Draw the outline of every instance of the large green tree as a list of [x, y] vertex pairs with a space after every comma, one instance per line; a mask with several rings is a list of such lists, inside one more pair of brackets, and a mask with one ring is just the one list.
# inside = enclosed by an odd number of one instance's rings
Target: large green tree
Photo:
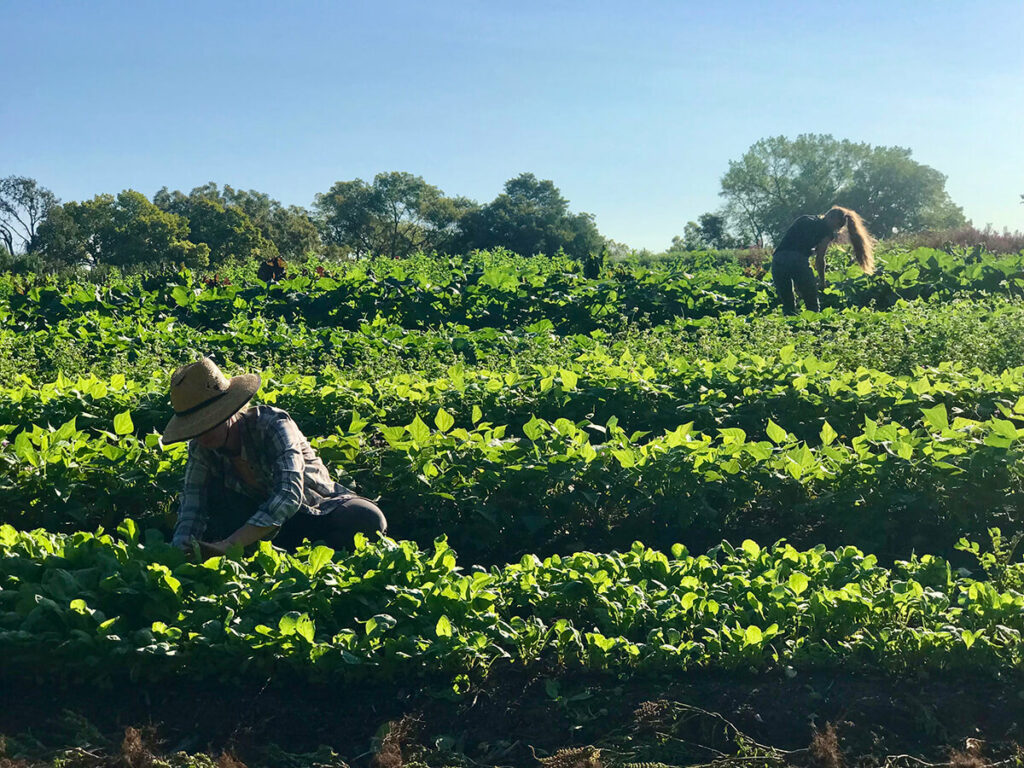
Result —
[[190, 233], [189, 238], [192, 242], [206, 244], [210, 251], [210, 263], [216, 265], [235, 260], [247, 260], [257, 258], [271, 258], [277, 254], [277, 248], [266, 239], [248, 215], [239, 207], [224, 202], [216, 192], [216, 184], [194, 189], [187, 195], [179, 191], [169, 192], [165, 186], [155, 194], [153, 201], [160, 209], [181, 217], [187, 221]]
[[309, 211], [302, 207], [293, 205], [286, 206], [264, 193], [253, 190], [234, 189], [226, 184], [224, 190], [224, 197], [229, 205], [235, 206], [245, 212], [262, 233], [264, 237], [275, 245], [279, 253], [288, 260], [303, 260], [319, 248], [321, 243], [319, 231]]
[[935, 169], [912, 160], [910, 150], [898, 147], [879, 147], [834, 138], [829, 135], [803, 134], [793, 140], [780, 136], [763, 139], [754, 144], [738, 161], [732, 161], [721, 181], [721, 194], [726, 200], [725, 212], [735, 234], [754, 240], [768, 239], [776, 241], [797, 216], [808, 213], [822, 213], [834, 204], [855, 209], [863, 216], [873, 234], [882, 237], [896, 231], [915, 231], [958, 226], [966, 223], [962, 209], [953, 203], [945, 188], [946, 177]]
[[669, 251], [721, 249], [737, 248], [741, 246], [741, 241], [729, 233], [727, 220], [724, 215], [708, 212], [700, 216], [697, 221], [690, 221], [685, 225], [682, 237], [674, 237]]
[[274, 250], [288, 260], [302, 260], [320, 247], [319, 231], [309, 212], [300, 206], [285, 206], [265, 193], [254, 190], [237, 189], [225, 184], [222, 188], [216, 183], [211, 182], [192, 189], [188, 195], [178, 191], [170, 192], [164, 187], [154, 197], [154, 202], [163, 208], [188, 217], [187, 201], [205, 200], [215, 202], [227, 210], [233, 210], [236, 217], [239, 213], [244, 214], [255, 227], [266, 242], [262, 246], [261, 256], [274, 256]]
[[467, 248], [484, 248], [503, 247], [523, 255], [552, 254], [560, 250], [579, 259], [585, 259], [605, 245], [590, 213], [570, 213], [569, 204], [551, 180], [539, 180], [533, 173], [524, 173], [506, 182], [503, 192], [492, 202], [465, 217], [463, 224], [464, 243]]
[[29, 248], [37, 233], [38, 228], [49, 212], [58, 202], [56, 196], [48, 189], [39, 185], [34, 179], [12, 175], [4, 178], [0, 178], [0, 240], [8, 252], [13, 256], [19, 244], [23, 250]]
[[477, 205], [466, 198], [445, 196], [442, 191], [415, 175], [403, 172], [377, 173], [371, 185], [361, 179], [336, 182], [327, 193], [317, 195], [314, 206], [319, 215], [322, 237], [325, 243], [343, 248], [357, 255], [381, 255], [396, 258], [406, 257], [417, 251], [445, 251], [451, 249], [460, 231], [460, 220]]
[[39, 227], [33, 247], [51, 266], [106, 265], [127, 268], [153, 268], [182, 264], [193, 267], [207, 266], [211, 250], [204, 244], [197, 244], [189, 240], [189, 224], [183, 217], [160, 209], [139, 192], [126, 189], [116, 196], [105, 194], [84, 202], [71, 202], [55, 206]]

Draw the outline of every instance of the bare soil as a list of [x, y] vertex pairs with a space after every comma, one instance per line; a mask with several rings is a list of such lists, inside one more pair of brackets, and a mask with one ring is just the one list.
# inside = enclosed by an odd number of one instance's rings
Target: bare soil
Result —
[[656, 765], [737, 765], [853, 766], [942, 764], [970, 768], [994, 764], [1022, 764], [1017, 744], [1024, 744], [1024, 674], [999, 679], [950, 676], [898, 679], [867, 674], [821, 673], [793, 677], [715, 673], [702, 673], [629, 680], [536, 669], [499, 674], [461, 696], [411, 685], [317, 685], [285, 679], [196, 684], [185, 679], [159, 685], [124, 682], [105, 688], [69, 685], [59, 689], [9, 677], [0, 680], [0, 768], [61, 765], [70, 768], [189, 766], [245, 767], [356, 766], [399, 768], [409, 765], [496, 765], [564, 768], [652, 768]]

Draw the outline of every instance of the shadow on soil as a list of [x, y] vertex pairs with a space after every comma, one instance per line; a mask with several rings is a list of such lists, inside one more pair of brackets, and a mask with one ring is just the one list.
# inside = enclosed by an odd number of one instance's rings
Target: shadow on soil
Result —
[[411, 766], [544, 766], [548, 768], [652, 768], [691, 765], [898, 766], [955, 765], [961, 768], [1023, 764], [1016, 744], [1024, 742], [1024, 676], [1002, 679], [942, 676], [901, 679], [861, 674], [803, 674], [793, 677], [712, 673], [693, 673], [632, 680], [535, 670], [497, 675], [460, 697], [399, 684], [322, 686], [279, 679], [240, 684], [120, 684], [107, 688], [71, 686], [60, 689], [8, 679], [0, 680], [0, 768], [27, 768], [37, 766], [147, 768], [216, 768], [368, 766], [384, 768]]

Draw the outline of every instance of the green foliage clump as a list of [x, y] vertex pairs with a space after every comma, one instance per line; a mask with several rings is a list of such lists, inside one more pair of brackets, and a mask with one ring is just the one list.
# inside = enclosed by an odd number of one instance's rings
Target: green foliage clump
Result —
[[[568, 367], [538, 366], [532, 375], [454, 367], [435, 381], [402, 374], [372, 383], [339, 375], [268, 377], [260, 401], [290, 409], [328, 464], [370, 496], [379, 496], [393, 527], [422, 540], [445, 532], [470, 556], [492, 562], [527, 552], [622, 546], [637, 537], [654, 544], [679, 540], [704, 543], [724, 535], [769, 535], [783, 531], [796, 542], [852, 542], [893, 557], [910, 547], [941, 552], [960, 534], [984, 532], [991, 524], [1019, 525], [1024, 407], [1022, 369], [994, 376], [946, 367], [899, 378], [865, 369], [846, 374], [814, 358], [797, 359], [790, 347], [774, 360], [754, 356], [714, 362], [674, 360], [655, 368], [642, 359], [589, 356]], [[16, 421], [33, 412], [37, 422], [62, 423], [58, 428], [30, 422], [0, 428], [7, 441], [0, 454], [10, 472], [0, 489], [7, 503], [2, 519], [26, 527], [41, 525], [62, 530], [115, 525], [126, 516], [145, 517], [168, 529], [185, 456], [182, 444], [159, 448], [156, 432], [166, 420], [164, 377], [134, 382], [119, 374], [111, 378], [61, 379], [38, 390], [29, 382], [0, 393], [0, 419]]]
[[161, 210], [140, 193], [133, 190], [126, 190], [116, 195], [98, 195], [93, 200], [80, 203], [72, 202], [54, 207], [40, 226], [33, 248], [51, 265], [91, 266], [99, 264], [135, 269], [147, 269], [169, 264], [203, 267], [210, 263], [210, 248], [205, 244], [197, 244], [189, 240], [189, 225], [187, 219]]
[[225, 679], [238, 674], [283, 671], [319, 679], [394, 679], [401, 675], [449, 682], [456, 692], [497, 669], [554, 660], [571, 668], [607, 669], [636, 674], [703, 668], [746, 669], [880, 666], [891, 670], [1011, 667], [1021, 663], [1024, 595], [954, 573], [942, 559], [926, 556], [883, 568], [856, 548], [798, 550], [782, 542], [766, 549], [747, 539], [736, 549], [727, 542], [698, 557], [676, 545], [670, 555], [636, 544], [624, 552], [570, 554], [542, 559], [527, 554], [518, 563], [464, 571], [442, 537], [427, 552], [408, 542], [357, 540], [350, 555], [317, 546], [290, 557], [263, 543], [252, 557], [225, 556], [194, 563], [153, 536], [144, 541], [130, 520], [113, 537], [105, 534], [58, 535], [0, 527], [0, 648], [13, 669], [49, 670], [83, 680], [168, 677], [187, 664], [192, 678]]

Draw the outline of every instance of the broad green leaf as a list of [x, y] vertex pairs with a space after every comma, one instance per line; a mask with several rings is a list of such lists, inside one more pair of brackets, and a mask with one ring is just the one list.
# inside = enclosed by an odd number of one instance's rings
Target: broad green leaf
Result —
[[436, 426], [442, 433], [446, 433], [451, 429], [454, 424], [454, 417], [442, 408], [439, 408], [435, 416], [434, 421]]
[[417, 415], [411, 423], [405, 427], [414, 441], [421, 444], [428, 442], [430, 435], [429, 427], [423, 422], [421, 418]]
[[761, 549], [757, 543], [749, 539], [745, 539], [741, 545], [741, 549], [753, 558], [760, 557]]
[[39, 455], [32, 443], [29, 435], [26, 431], [22, 431], [16, 437], [14, 441], [14, 448], [16, 456], [34, 467], [38, 467], [40, 463]]
[[634, 455], [630, 451], [619, 449], [615, 449], [611, 452], [623, 468], [629, 468], [634, 467], [636, 463]]
[[670, 447], [677, 447], [687, 442], [687, 436], [692, 432], [693, 422], [689, 422], [676, 428], [675, 430], [667, 431], [665, 437], [666, 445]]
[[73, 416], [70, 420], [64, 423], [53, 435], [53, 440], [55, 443], [64, 441], [69, 439], [76, 434], [77, 430], [76, 423], [77, 416]]
[[175, 302], [179, 306], [186, 306], [194, 300], [195, 296], [190, 290], [182, 286], [176, 286], [171, 290], [171, 295]]
[[311, 552], [309, 558], [309, 562], [311, 573], [316, 574], [326, 563], [330, 562], [334, 554], [334, 550], [322, 545], [317, 545]]
[[116, 415], [114, 419], [114, 430], [117, 435], [124, 435], [132, 433], [134, 430], [134, 425], [129, 411], [125, 411]]
[[71, 601], [69, 606], [72, 611], [84, 615], [91, 615], [87, 604], [85, 600], [79, 598]]
[[920, 395], [928, 393], [932, 390], [932, 386], [927, 376], [925, 376], [910, 382], [910, 388], [913, 393], [920, 396]]
[[766, 432], [769, 439], [776, 444], [780, 445], [786, 442], [790, 439], [787, 431], [772, 420], [769, 420], [767, 425]]
[[878, 430], [878, 423], [868, 417], [865, 417], [864, 435], [869, 440], [874, 441], [876, 438], [876, 434]]
[[827, 421], [825, 421], [822, 427], [820, 435], [821, 439], [823, 445], [830, 445], [838, 437], [837, 433]]
[[787, 456], [787, 460], [784, 466], [785, 470], [795, 479], [799, 480], [803, 476], [804, 471], [800, 463], [793, 460], [791, 456]]
[[744, 447], [747, 453], [759, 461], [767, 461], [772, 457], [773, 453], [772, 444], [766, 441], [760, 441], [756, 442], [748, 442]]
[[949, 427], [948, 414], [945, 404], [941, 403], [931, 408], [925, 409], [921, 409], [924, 419], [925, 425], [935, 431], [946, 431]]
[[137, 543], [139, 536], [139, 532], [138, 527], [134, 520], [130, 518], [126, 518], [117, 528], [117, 532], [126, 540], [132, 543]]
[[300, 616], [299, 612], [295, 611], [290, 611], [281, 616], [278, 624], [278, 628], [282, 635], [290, 635], [295, 633], [298, 620]]
[[451, 637], [453, 633], [450, 621], [446, 616], [442, 615], [438, 620], [435, 627], [435, 632], [438, 637]]
[[531, 418], [527, 423], [523, 425], [523, 431], [526, 437], [532, 441], [536, 441], [542, 432], [542, 422], [532, 415]]
[[996, 418], [992, 418], [989, 423], [992, 429], [992, 433], [1012, 441], [1017, 439], [1017, 430], [1013, 422], [1007, 420]]
[[744, 633], [744, 646], [759, 645], [763, 640], [763, 634], [760, 628], [755, 625], [749, 625]]
[[810, 582], [809, 578], [803, 573], [795, 570], [790, 576], [788, 580], [788, 587], [797, 595], [801, 595], [807, 588]]
[[746, 435], [745, 431], [739, 428], [724, 428], [719, 430], [725, 444], [735, 443], [740, 445], [744, 443], [746, 439]]
[[313, 643], [315, 632], [315, 623], [306, 613], [302, 613], [296, 620], [295, 625], [295, 632], [302, 637], [309, 643]]
[[181, 582], [169, 573], [164, 573], [161, 578], [164, 584], [175, 594], [179, 593], [181, 586]]
[[552, 427], [561, 435], [574, 435], [578, 430], [574, 423], [568, 419], [561, 417], [556, 419]]
[[984, 441], [985, 445], [996, 448], [1007, 449], [1011, 447], [1013, 443], [1013, 439], [1002, 436], [993, 432], [986, 435]]

